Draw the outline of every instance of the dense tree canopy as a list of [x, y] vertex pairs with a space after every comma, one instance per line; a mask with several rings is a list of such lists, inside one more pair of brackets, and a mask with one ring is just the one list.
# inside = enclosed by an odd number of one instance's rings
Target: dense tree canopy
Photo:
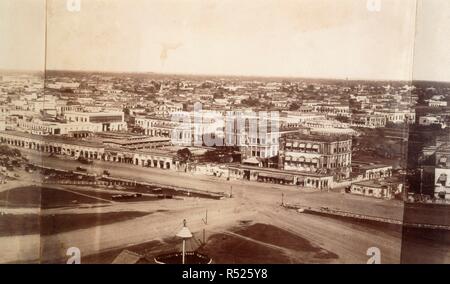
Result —
[[21, 153], [18, 149], [14, 149], [6, 145], [0, 145], [0, 155], [2, 155], [12, 157], [21, 157]]

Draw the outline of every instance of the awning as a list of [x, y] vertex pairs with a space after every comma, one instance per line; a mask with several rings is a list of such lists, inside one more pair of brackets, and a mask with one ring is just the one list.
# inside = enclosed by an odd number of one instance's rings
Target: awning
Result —
[[298, 160], [300, 162], [304, 162], [305, 160], [305, 158], [303, 157], [299, 157]]
[[271, 178], [282, 180], [291, 181], [293, 181], [294, 177], [292, 176], [279, 174], [271, 173], [260, 173], [259, 172], [258, 177]]
[[292, 156], [291, 158], [291, 156], [286, 156], [285, 159], [287, 161], [291, 161]]
[[439, 161], [441, 163], [446, 163], [447, 161], [447, 157], [441, 157]]
[[300, 148], [305, 148], [305, 144], [304, 143], [300, 143]]
[[446, 182], [447, 180], [447, 175], [445, 174], [441, 174], [438, 179], [438, 182]]
[[256, 157], [253, 157], [243, 160], [243, 163], [246, 164], [254, 164], [258, 165], [260, 162]]
[[309, 148], [307, 149], [312, 148], [312, 144], [311, 143], [307, 143], [306, 148]]
[[319, 145], [315, 144], [317, 145], [313, 145], [312, 148], [315, 149], [319, 149]]
[[287, 142], [286, 145], [286, 147], [292, 147], [292, 143], [291, 142]]
[[297, 176], [297, 181], [299, 182], [303, 182], [305, 179], [305, 177], [303, 176]]
[[298, 142], [294, 142], [293, 145], [294, 148], [297, 148], [298, 146]]
[[306, 158], [305, 161], [306, 163], [310, 163], [311, 162], [311, 158]]

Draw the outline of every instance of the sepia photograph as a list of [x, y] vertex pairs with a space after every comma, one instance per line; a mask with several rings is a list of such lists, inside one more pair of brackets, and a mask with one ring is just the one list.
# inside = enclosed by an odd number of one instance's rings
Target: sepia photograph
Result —
[[[411, 264], [450, 264], [450, 1], [444, 0], [71, 0], [0, 0], [0, 264]], [[219, 275], [188, 270], [183, 278], [219, 279]], [[255, 278], [266, 278], [266, 271], [255, 271]]]

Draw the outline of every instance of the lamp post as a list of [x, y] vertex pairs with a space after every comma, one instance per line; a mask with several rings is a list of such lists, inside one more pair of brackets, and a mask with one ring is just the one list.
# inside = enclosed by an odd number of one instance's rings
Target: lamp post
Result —
[[186, 219], [184, 219], [183, 222], [183, 228], [175, 235], [178, 237], [182, 238], [183, 241], [182, 246], [182, 264], [185, 264], [186, 245], [186, 240], [192, 238], [192, 234], [186, 225]]

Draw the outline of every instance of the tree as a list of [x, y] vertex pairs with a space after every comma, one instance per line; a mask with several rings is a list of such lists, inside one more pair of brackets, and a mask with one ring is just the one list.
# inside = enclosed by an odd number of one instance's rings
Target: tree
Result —
[[177, 158], [180, 162], [185, 163], [191, 159], [192, 155], [191, 151], [187, 148], [184, 148], [177, 151]]
[[295, 111], [299, 109], [300, 107], [300, 105], [295, 102], [294, 102], [289, 106], [289, 110], [291, 111]]
[[351, 120], [347, 117], [343, 116], [337, 116], [335, 119], [340, 122], [345, 123], [349, 123], [350, 121]]
[[17, 149], [10, 148], [9, 146], [5, 145], [0, 145], [0, 155], [2, 155], [12, 157], [21, 157], [21, 152]]
[[260, 102], [258, 98], [250, 98], [242, 100], [242, 104], [250, 107], [257, 106], [261, 103]]
[[210, 150], [205, 153], [204, 156], [205, 161], [209, 162], [213, 162], [228, 163], [233, 162], [236, 158], [235, 152], [239, 152], [237, 147], [230, 146], [232, 147], [223, 146], [225, 147], [219, 147], [213, 150]]
[[17, 157], [21, 157], [21, 153], [20, 150], [16, 149], [13, 149], [12, 152], [13, 156]]
[[310, 91], [314, 91], [315, 90], [315, 86], [313, 84], [309, 84], [307, 87], [307, 90]]
[[225, 98], [224, 94], [220, 92], [221, 93], [216, 93], [213, 95], [214, 99], [224, 99]]

